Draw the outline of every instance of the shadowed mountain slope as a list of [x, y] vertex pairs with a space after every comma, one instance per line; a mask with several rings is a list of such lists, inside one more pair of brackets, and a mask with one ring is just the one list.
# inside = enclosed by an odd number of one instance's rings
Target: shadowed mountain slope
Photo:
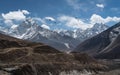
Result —
[[98, 55], [94, 57], [99, 58], [106, 59], [104, 58], [109, 59], [114, 59], [118, 58], [116, 59], [120, 58], [120, 34], [109, 46], [101, 51], [99, 55]]
[[[118, 23], [108, 29], [97, 35], [91, 38], [86, 40], [77, 46], [73, 52], [84, 52], [89, 54], [90, 55], [99, 57], [98, 56], [105, 58], [103, 59], [108, 58], [114, 58], [112, 57], [117, 58], [119, 58], [120, 50], [119, 52], [120, 46], [119, 47], [120, 42], [118, 41], [120, 41], [119, 37], [120, 37], [119, 33], [120, 35], [120, 23]], [[106, 57], [107, 56], [109, 57]]]

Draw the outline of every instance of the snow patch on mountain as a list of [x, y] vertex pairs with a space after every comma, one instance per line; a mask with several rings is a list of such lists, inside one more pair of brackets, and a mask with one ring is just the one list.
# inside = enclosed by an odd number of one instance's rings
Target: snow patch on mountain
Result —
[[71, 48], [70, 47], [68, 43], [64, 43], [67, 48]]
[[111, 42], [115, 40], [120, 33], [120, 26], [116, 28], [115, 28], [110, 32], [109, 37], [111, 41]]

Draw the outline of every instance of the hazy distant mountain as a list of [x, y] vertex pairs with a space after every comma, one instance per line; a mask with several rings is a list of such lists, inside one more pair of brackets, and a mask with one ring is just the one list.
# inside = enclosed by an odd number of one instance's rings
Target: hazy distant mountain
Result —
[[103, 59], [108, 58], [120, 58], [120, 54], [119, 56], [120, 52], [119, 50], [120, 48], [120, 37], [119, 39], [120, 35], [120, 23], [117, 23], [117, 24], [113, 26], [99, 34], [91, 38], [86, 40], [77, 46], [75, 50], [73, 51], [76, 52], [85, 52], [89, 54], [100, 58], [105, 58]]

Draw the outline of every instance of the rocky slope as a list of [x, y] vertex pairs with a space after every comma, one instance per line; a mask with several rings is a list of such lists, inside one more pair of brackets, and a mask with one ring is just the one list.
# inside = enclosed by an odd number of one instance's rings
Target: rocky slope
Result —
[[68, 53], [63, 53], [47, 45], [40, 43], [33, 43], [26, 41], [21, 40], [8, 36], [1, 34], [0, 35], [0, 74], [3, 75], [38, 75], [60, 75], [60, 74], [62, 75], [67, 73], [70, 72], [74, 73], [75, 72], [79, 74], [81, 74], [85, 69], [85, 74], [86, 72], [95, 73], [99, 73], [97, 72], [102, 71], [107, 68], [106, 67], [106, 66], [100, 63], [93, 58], [89, 56], [88, 55], [83, 53], [84, 54], [78, 53], [74, 53], [66, 54]]
[[102, 58], [106, 59], [104, 58], [109, 58], [111, 59], [116, 58], [120, 58], [119, 53], [120, 55], [120, 50], [119, 52], [120, 46], [119, 47], [120, 42], [118, 41], [120, 41], [119, 37], [120, 37], [119, 33], [120, 35], [120, 23], [117, 23], [117, 24], [113, 26], [99, 34], [91, 38], [86, 40], [79, 45], [77, 47], [74, 52], [85, 52], [96, 57]]

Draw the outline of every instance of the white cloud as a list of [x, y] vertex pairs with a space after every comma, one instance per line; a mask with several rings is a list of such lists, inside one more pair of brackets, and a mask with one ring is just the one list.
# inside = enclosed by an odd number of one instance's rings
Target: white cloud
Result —
[[[57, 21], [52, 17], [46, 17], [42, 18], [38, 17], [33, 17], [33, 19], [37, 21], [39, 23], [46, 24], [47, 26], [47, 23], [48, 25], [47, 20], [50, 21], [54, 21], [52, 22]], [[50, 23], [48, 24], [50, 25]]]
[[4, 23], [7, 25], [14, 25], [13, 21], [21, 21], [26, 19], [26, 15], [31, 14], [26, 10], [20, 10], [16, 11], [11, 11], [5, 14], [6, 13], [3, 13], [1, 14], [4, 20]]
[[5, 20], [4, 23], [8, 25], [13, 25], [13, 24], [12, 20]]
[[114, 7], [109, 9], [111, 10], [111, 11], [116, 13], [119, 14], [120, 14], [119, 10], [120, 12], [120, 8]]
[[71, 6], [75, 9], [80, 9], [80, 3], [79, 5], [78, 0], [66, 0], [69, 5]]
[[83, 29], [83, 30], [88, 28], [92, 26], [91, 25], [82, 21], [83, 20], [79, 19], [73, 17], [67, 16], [60, 16], [58, 19], [58, 20], [66, 25], [66, 26], [74, 28], [79, 28]]
[[38, 17], [33, 17], [33, 19], [40, 22], [45, 24], [46, 22], [42, 19]]
[[46, 29], [50, 29], [51, 28], [47, 25], [43, 24], [40, 26]]
[[23, 14], [29, 14], [31, 13], [26, 10], [22, 10]]
[[113, 17], [107, 16], [109, 17], [104, 18], [99, 15], [95, 14], [93, 14], [90, 19], [90, 23], [94, 24], [95, 23], [104, 23], [115, 22], [119, 22], [120, 21], [120, 17]]
[[[73, 9], [78, 10], [75, 12], [80, 11], [82, 11], [88, 13], [88, 11], [95, 12], [93, 11], [98, 11], [98, 10], [95, 6], [95, 5], [100, 8], [104, 8], [105, 6], [105, 1], [104, 0], [94, 1], [90, 0], [92, 1], [88, 0], [84, 1], [76, 0], [66, 0], [68, 5], [72, 7]], [[102, 4], [95, 4], [97, 3], [104, 3]]]
[[104, 4], [96, 4], [96, 6], [100, 8], [104, 8]]
[[52, 17], [45, 17], [45, 20], [55, 21], [56, 20]]
[[19, 10], [17, 11], [10, 11], [10, 12], [5, 14], [3, 13], [2, 12], [2, 17], [6, 20], [17, 20], [17, 21], [26, 19], [26, 16], [24, 15], [31, 14], [26, 10]]
[[[109, 17], [104, 18], [99, 15], [95, 14], [93, 14], [90, 18], [84, 21], [81, 19], [69, 16], [64, 16], [66, 15], [58, 17], [58, 21], [61, 21], [59, 22], [63, 24], [64, 25], [65, 25], [69, 27], [75, 28], [79, 28], [85, 30], [85, 29], [90, 28], [96, 23], [101, 23], [106, 24], [112, 22], [120, 22], [120, 17], [113, 17], [107, 16]], [[86, 21], [88, 22], [85, 22]]]
[[93, 14], [90, 19], [90, 22], [93, 23], [105, 23], [103, 18], [99, 15], [95, 14]]

